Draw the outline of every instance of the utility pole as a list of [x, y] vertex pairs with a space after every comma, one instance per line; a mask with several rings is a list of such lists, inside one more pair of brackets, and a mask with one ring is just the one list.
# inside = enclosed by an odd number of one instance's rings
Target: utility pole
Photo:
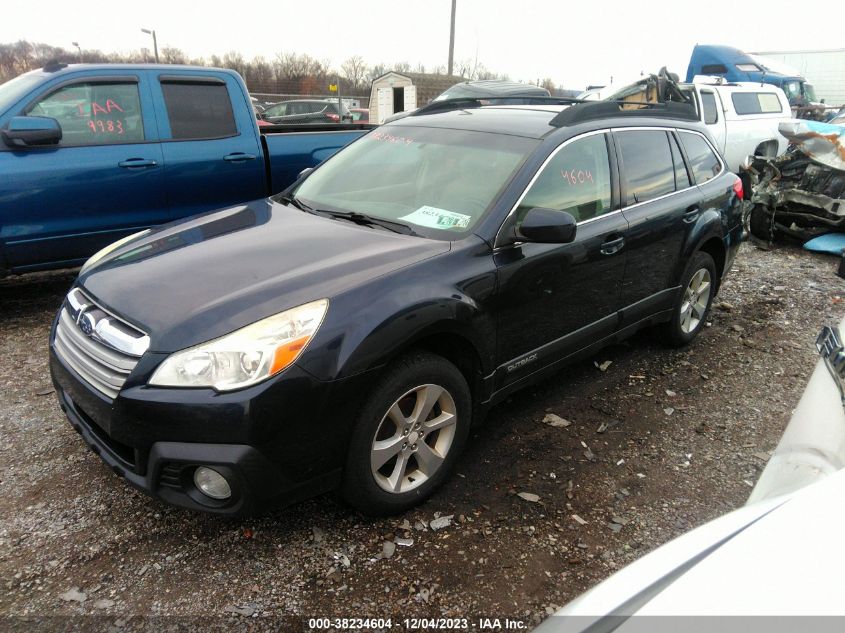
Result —
[[151, 30], [142, 28], [141, 30], [143, 33], [150, 34], [152, 37], [154, 49], [154, 55], [156, 63], [159, 63], [159, 56], [157, 47], [157, 43], [156, 34], [155, 30]]
[[447, 73], [450, 77], [453, 73], [454, 44], [455, 34], [456, 3], [456, 1], [458, 0], [452, 0], [451, 7], [451, 16], [450, 39], [448, 62], [448, 69]]

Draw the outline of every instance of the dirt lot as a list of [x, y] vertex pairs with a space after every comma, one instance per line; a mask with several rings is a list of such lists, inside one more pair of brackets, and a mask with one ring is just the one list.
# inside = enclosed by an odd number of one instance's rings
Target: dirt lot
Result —
[[[743, 503], [780, 435], [816, 361], [812, 342], [821, 325], [842, 318], [845, 286], [834, 274], [835, 260], [783, 246], [767, 253], [745, 244], [706, 329], [690, 349], [668, 350], [646, 332], [519, 394], [495, 410], [473, 436], [456, 477], [426, 504], [403, 516], [380, 520], [362, 518], [329, 495], [249, 521], [224, 520], [167, 507], [129, 488], [88, 451], [57, 408], [45, 361], [49, 323], [74, 276], [63, 274], [0, 281], [0, 501], [0, 615], [106, 615], [99, 622], [119, 623], [134, 615], [219, 616], [218, 623], [261, 625], [264, 616], [289, 616], [299, 629], [299, 616], [404, 617], [446, 615], [515, 617], [531, 624], [639, 556], [674, 537]], [[541, 421], [551, 412], [572, 423], [555, 427]], [[429, 524], [437, 517], [453, 516], [451, 524], [434, 532]], [[540, 496], [536, 503], [516, 495], [523, 492]], [[596, 365], [612, 361], [603, 372]]]

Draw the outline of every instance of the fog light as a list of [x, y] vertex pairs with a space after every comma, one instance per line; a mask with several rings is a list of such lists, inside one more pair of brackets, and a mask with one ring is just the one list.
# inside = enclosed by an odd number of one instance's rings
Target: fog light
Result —
[[194, 483], [201, 492], [207, 496], [219, 500], [224, 500], [231, 497], [231, 489], [229, 484], [223, 476], [212, 468], [201, 466], [196, 469], [194, 473]]

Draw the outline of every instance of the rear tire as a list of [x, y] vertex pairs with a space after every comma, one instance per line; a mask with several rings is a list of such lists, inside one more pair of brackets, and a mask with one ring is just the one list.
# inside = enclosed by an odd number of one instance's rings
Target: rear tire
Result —
[[348, 503], [367, 515], [387, 515], [403, 512], [427, 499], [448, 477], [465, 444], [469, 431], [472, 408], [471, 393], [464, 376], [454, 365], [442, 357], [425, 352], [416, 352], [403, 357], [391, 364], [364, 404], [351, 439], [340, 493]]
[[689, 344], [698, 334], [705, 324], [715, 293], [717, 274], [714, 260], [708, 253], [700, 251], [695, 253], [688, 263], [681, 280], [681, 289], [674, 305], [669, 322], [662, 326], [662, 336], [666, 343], [673, 347], [680, 347]]

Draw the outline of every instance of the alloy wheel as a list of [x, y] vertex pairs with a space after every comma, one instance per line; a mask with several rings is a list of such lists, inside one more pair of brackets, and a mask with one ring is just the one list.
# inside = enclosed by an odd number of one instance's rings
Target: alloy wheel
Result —
[[451, 394], [441, 386], [433, 384], [424, 384], [407, 391], [393, 403], [383, 417], [373, 439], [371, 450], [371, 471], [378, 486], [387, 492], [401, 494], [414, 489], [435, 475], [443, 464], [455, 438], [457, 416], [455, 402]]
[[712, 282], [710, 272], [705, 268], [700, 268], [692, 277], [684, 293], [684, 297], [680, 309], [680, 328], [684, 334], [689, 334], [695, 331], [704, 318], [709, 302]]

